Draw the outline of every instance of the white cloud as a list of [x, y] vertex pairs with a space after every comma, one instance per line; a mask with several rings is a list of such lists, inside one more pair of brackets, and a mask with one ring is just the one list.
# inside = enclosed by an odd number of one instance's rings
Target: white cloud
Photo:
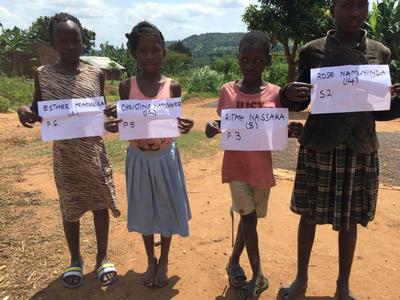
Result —
[[21, 19], [18, 15], [10, 12], [6, 7], [0, 6], [0, 24], [1, 22], [4, 27], [12, 27], [16, 24], [18, 24]]
[[225, 9], [235, 9], [244, 8], [250, 4], [256, 4], [259, 2], [255, 0], [208, 0], [205, 2], [209, 4], [208, 5]]
[[158, 26], [168, 40], [178, 39], [182, 39], [193, 34], [212, 32], [222, 32], [245, 31], [246, 27], [241, 21], [241, 14], [243, 14], [245, 7], [253, 3], [259, 3], [255, 0], [205, 0], [202, 2], [189, 1], [185, 2], [157, 1], [140, 0], [132, 2], [130, 7], [126, 11], [124, 22], [131, 24], [131, 27], [142, 20], [146, 20], [153, 23]]
[[59, 12], [67, 12], [79, 18], [83, 26], [96, 32], [96, 46], [108, 40], [111, 44], [119, 46], [126, 41], [124, 34], [130, 31], [134, 25], [143, 20], [149, 21], [157, 25], [168, 40], [182, 39], [191, 35], [209, 32], [224, 32], [245, 31], [246, 27], [241, 21], [241, 15], [247, 5], [258, 2], [254, 0], [209, 0], [197, 1], [191, 0], [187, 1], [179, 0], [152, 1], [148, 0], [118, 0], [114, 2], [102, 0], [0, 0], [0, 21], [7, 28], [15, 26], [26, 29], [40, 16], [51, 16]]
[[182, 3], [159, 3], [147, 1], [140, 3], [136, 2], [131, 4], [133, 5], [127, 11], [127, 16], [132, 17], [136, 19], [145, 19], [154, 22], [157, 20], [165, 19], [171, 21], [179, 22], [180, 23], [189, 21], [195, 18], [217, 16], [222, 15], [221, 9], [210, 9], [210, 7], [206, 5], [192, 2]]

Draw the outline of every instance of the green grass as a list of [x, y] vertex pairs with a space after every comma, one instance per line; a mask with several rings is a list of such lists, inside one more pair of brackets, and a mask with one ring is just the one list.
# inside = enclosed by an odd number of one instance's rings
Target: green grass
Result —
[[217, 98], [219, 97], [218, 93], [210, 92], [200, 92], [188, 93], [184, 92], [182, 97], [182, 101], [188, 100], [194, 98]]
[[[220, 146], [217, 139], [207, 139], [204, 133], [199, 131], [192, 130], [189, 134], [180, 136], [177, 141], [178, 146], [183, 160], [189, 160], [193, 158], [208, 157], [216, 154]], [[125, 166], [125, 161], [127, 145], [127, 142], [123, 142], [119, 141], [118, 135], [114, 135], [114, 136], [106, 138], [105, 141], [107, 152], [111, 159], [111, 163], [116, 170], [122, 170]]]
[[119, 99], [119, 81], [115, 81], [107, 80], [105, 83], [105, 94], [107, 101], [107, 103], [112, 103]]
[[33, 86], [33, 80], [22, 77], [12, 77], [0, 76], [0, 102], [1, 112], [7, 112], [9, 109], [14, 111], [20, 106], [26, 104], [30, 104], [32, 101], [34, 87]]
[[[22, 105], [28, 105], [32, 102], [34, 89], [34, 85], [33, 80], [22, 77], [8, 77], [0, 75], [0, 113], [5, 113], [11, 111], [15, 111]], [[112, 103], [119, 99], [119, 81], [113, 81], [107, 80], [105, 84], [105, 95], [108, 103]], [[187, 91], [183, 86], [182, 97], [183, 101], [193, 98], [218, 98], [218, 93], [210, 92], [205, 92], [187, 93]]]
[[[9, 111], [15, 111], [22, 105], [28, 105], [32, 102], [34, 89], [34, 84], [32, 79], [28, 79], [23, 77], [8, 77], [0, 75], [0, 113], [5, 113]], [[111, 81], [107, 80], [105, 84], [105, 92], [106, 98], [109, 103], [115, 102], [119, 97], [119, 81]]]
[[192, 130], [189, 134], [183, 135], [177, 140], [177, 143], [183, 158], [183, 159], [187, 159], [205, 157], [214, 156], [212, 155], [216, 154], [220, 146], [219, 147], [218, 139], [209, 139], [205, 136], [204, 132], [200, 131]]
[[116, 169], [121, 170], [124, 168], [125, 164], [126, 151], [127, 147], [127, 142], [125, 142], [119, 141], [119, 139], [118, 135], [114, 135], [105, 138], [105, 143], [107, 152], [110, 157], [112, 166]]
[[23, 137], [14, 137], [10, 138], [5, 141], [8, 145], [7, 149], [2, 149], [5, 154], [17, 156], [25, 158], [31, 158], [52, 156], [52, 143], [44, 143], [40, 138], [36, 138], [32, 140], [28, 140], [27, 138], [22, 136]]

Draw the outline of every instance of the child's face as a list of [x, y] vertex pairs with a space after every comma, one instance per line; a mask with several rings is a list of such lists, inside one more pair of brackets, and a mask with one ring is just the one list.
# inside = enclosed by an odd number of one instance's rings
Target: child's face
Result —
[[368, 14], [368, 9], [369, 5], [368, 0], [337, 0], [335, 5], [331, 6], [331, 13], [334, 18], [336, 23], [336, 27], [342, 31], [351, 33], [358, 32], [361, 28]]
[[152, 73], [160, 71], [164, 58], [166, 54], [166, 50], [161, 44], [160, 40], [157, 36], [151, 35], [147, 35], [140, 37], [137, 48], [132, 54], [137, 61], [141, 68], [145, 72]]
[[83, 50], [83, 44], [82, 35], [79, 27], [75, 22], [68, 20], [67, 21], [54, 24], [53, 31], [53, 45], [55, 49], [59, 52], [60, 56], [64, 61], [68, 61], [73, 62], [79, 61], [79, 57]]
[[245, 81], [252, 82], [259, 81], [261, 77], [263, 72], [269, 63], [270, 63], [271, 57], [269, 53], [266, 53], [266, 49], [260, 45], [254, 44], [255, 45], [249, 44], [243, 44], [240, 49], [239, 56], [238, 55], [240, 69]]

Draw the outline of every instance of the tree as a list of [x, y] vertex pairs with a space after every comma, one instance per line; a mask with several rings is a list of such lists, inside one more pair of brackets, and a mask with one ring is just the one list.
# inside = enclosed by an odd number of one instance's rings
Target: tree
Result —
[[381, 42], [390, 48], [392, 55], [392, 60], [390, 64], [393, 82], [400, 82], [400, 5], [398, 0], [384, 0], [377, 4], [373, 3], [371, 15], [367, 23], [367, 26], [369, 34], [372, 38]]
[[137, 73], [137, 66], [136, 62], [133, 58], [129, 52], [122, 43], [121, 47], [116, 47], [111, 45], [107, 42], [100, 44], [100, 50], [92, 50], [89, 55], [102, 56], [108, 57], [112, 60], [118, 63], [124, 67], [126, 71], [128, 76], [133, 75]]
[[223, 73], [228, 80], [232, 80], [235, 79], [240, 78], [240, 68], [239, 66], [237, 57], [232, 55], [226, 55], [221, 58], [219, 58], [213, 61], [211, 65], [211, 68], [216, 71], [220, 73]]
[[35, 41], [39, 40], [43, 41], [47, 43], [50, 43], [50, 39], [49, 32], [48, 28], [50, 20], [50, 17], [46, 16], [41, 16], [36, 19], [31, 25], [28, 30], [28, 36], [30, 40], [34, 42]]
[[[36, 19], [29, 28], [27, 33], [30, 40], [33, 42], [40, 40], [49, 44], [50, 42], [49, 29], [48, 29], [51, 18], [47, 16], [41, 16]], [[83, 27], [83, 31], [82, 33], [85, 50], [87, 52], [92, 49], [95, 45], [95, 39], [96, 35], [95, 32]]]
[[176, 75], [188, 69], [188, 65], [191, 59], [189, 55], [187, 54], [181, 53], [171, 50], [168, 49], [167, 52], [164, 64], [163, 63], [162, 71], [168, 75]]
[[189, 48], [185, 47], [185, 46], [182, 41], [178, 40], [178, 41], [171, 44], [168, 48], [169, 49], [176, 52], [184, 54], [187, 54], [190, 58], [192, 55], [192, 54]]
[[332, 27], [332, 19], [329, 15], [329, 10], [330, 0], [294, 0], [290, 1], [276, 0], [259, 0], [260, 5], [249, 5], [246, 9], [242, 17], [243, 21], [247, 24], [249, 30], [258, 30], [266, 32], [273, 43], [279, 42], [284, 46], [285, 58], [288, 65], [288, 76], [287, 81], [289, 82], [294, 80], [296, 76], [297, 56], [299, 47], [304, 43], [316, 38], [324, 36], [327, 30]]
[[1, 31], [0, 36], [0, 63], [2, 67], [5, 71], [9, 73], [13, 73], [19, 71], [14, 68], [18, 67], [14, 58], [17, 54], [27, 51], [29, 43], [27, 36], [26, 31], [19, 28], [15, 26], [13, 29], [4, 29], [0, 22], [0, 27]]

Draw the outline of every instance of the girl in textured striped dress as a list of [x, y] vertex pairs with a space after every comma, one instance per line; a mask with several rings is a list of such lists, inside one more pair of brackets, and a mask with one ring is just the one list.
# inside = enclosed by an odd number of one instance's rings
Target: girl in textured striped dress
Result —
[[[112, 177], [112, 170], [108, 160], [103, 139], [97, 136], [67, 140], [55, 141], [53, 145], [53, 159], [54, 175], [59, 197], [64, 230], [71, 257], [70, 267], [66, 268], [63, 277], [63, 284], [69, 288], [79, 287], [83, 282], [83, 272], [84, 262], [80, 252], [79, 237], [80, 225], [79, 220], [86, 211], [93, 211], [97, 243], [97, 250], [96, 267], [99, 283], [103, 285], [110, 285], [116, 278], [117, 273], [113, 264], [107, 261], [107, 250], [109, 226], [109, 208], [115, 217], [121, 215], [116, 203], [115, 190]], [[60, 60], [56, 64], [42, 66], [37, 69], [35, 76], [35, 88], [34, 99], [31, 107], [23, 106], [17, 111], [21, 122], [25, 127], [32, 127], [33, 123], [41, 120], [37, 113], [37, 101], [93, 97], [104, 95], [104, 76], [102, 71], [81, 63], [79, 57], [83, 50], [83, 43], [82, 28], [78, 19], [66, 13], [60, 13], [51, 18], [49, 25], [49, 33], [53, 47], [59, 52]]]
[[[177, 146], [172, 138], [155, 139], [131, 140], [127, 151], [126, 166], [126, 181], [128, 204], [128, 230], [138, 232], [142, 234], [148, 260], [148, 265], [144, 280], [144, 284], [150, 287], [164, 287], [168, 282], [167, 272], [169, 251], [172, 234], [178, 234], [184, 237], [189, 235], [188, 221], [191, 217], [184, 176]], [[165, 42], [162, 34], [155, 26], [147, 22], [141, 22], [134, 27], [131, 33], [127, 34], [128, 42], [128, 47], [140, 67], [141, 71], [138, 75], [127, 79], [120, 84], [120, 99], [163, 99], [181, 96], [181, 87], [178, 82], [166, 77], [161, 74], [161, 67], [166, 54]], [[182, 133], [187, 133], [193, 125], [193, 121], [186, 119], [178, 119], [178, 125]], [[154, 248], [154, 234], [161, 234], [161, 254], [159, 260], [155, 257]], [[106, 122], [105, 128], [112, 132], [116, 132], [119, 119], [113, 119]]]

